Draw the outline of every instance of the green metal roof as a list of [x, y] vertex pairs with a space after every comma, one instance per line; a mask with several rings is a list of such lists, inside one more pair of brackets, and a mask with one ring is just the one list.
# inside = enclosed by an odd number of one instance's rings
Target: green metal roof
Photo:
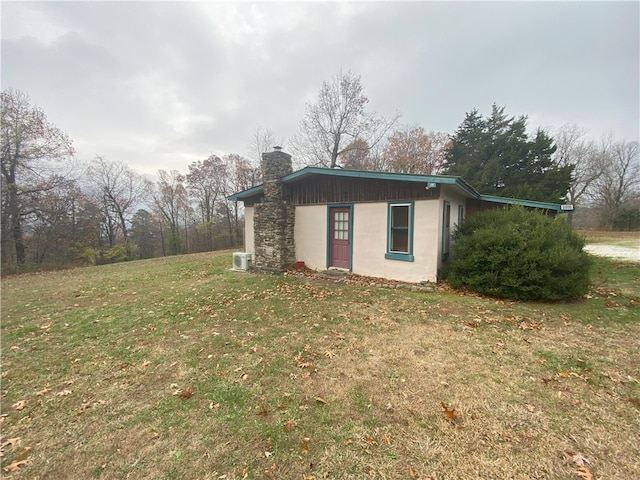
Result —
[[252, 196], [260, 194], [263, 192], [263, 185], [259, 185], [254, 187], [235, 193], [231, 195], [227, 196], [227, 199], [232, 200], [243, 200]]
[[[561, 211], [560, 205], [550, 203], [508, 198], [480, 194], [460, 176], [412, 174], [341, 169], [335, 169], [316, 167], [307, 167], [284, 176], [280, 180], [284, 183], [293, 183], [316, 175], [393, 181], [404, 182], [431, 183], [456, 186], [470, 197], [486, 202], [509, 204], [517, 204], [528, 207], [539, 208], [557, 211]], [[228, 196], [228, 200], [245, 200], [263, 193], [263, 184]]]
[[484, 201], [495, 203], [509, 204], [514, 205], [521, 205], [525, 207], [530, 207], [551, 210], [559, 212], [562, 211], [561, 205], [552, 203], [519, 199], [510, 198], [487, 195], [479, 195], [479, 200]]

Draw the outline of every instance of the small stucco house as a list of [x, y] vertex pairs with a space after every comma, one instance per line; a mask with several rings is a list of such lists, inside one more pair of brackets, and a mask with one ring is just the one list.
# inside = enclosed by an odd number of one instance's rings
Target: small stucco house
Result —
[[344, 269], [357, 274], [409, 282], [437, 281], [438, 271], [448, 257], [451, 234], [467, 215], [506, 204], [518, 204], [555, 214], [562, 211], [562, 205], [481, 195], [460, 177], [439, 175], [421, 175], [309, 167], [293, 172], [290, 155], [278, 149], [262, 155], [263, 184], [231, 195], [229, 199], [244, 202], [245, 220], [244, 250], [252, 255], [252, 268], [260, 271], [281, 272], [301, 260], [308, 268], [322, 270], [332, 268]]

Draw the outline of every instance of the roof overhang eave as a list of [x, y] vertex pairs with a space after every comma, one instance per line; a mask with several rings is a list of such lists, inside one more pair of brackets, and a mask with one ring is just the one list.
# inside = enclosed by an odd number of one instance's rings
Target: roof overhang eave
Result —
[[512, 205], [520, 205], [526, 207], [549, 210], [557, 212], [563, 211], [561, 205], [552, 203], [519, 199], [508, 198], [488, 195], [479, 195], [479, 200], [494, 203], [498, 203]]
[[262, 184], [257, 186], [253, 187], [243, 191], [235, 193], [226, 197], [229, 201], [239, 201], [237, 200], [243, 201], [254, 196], [256, 196], [262, 193], [264, 188]]

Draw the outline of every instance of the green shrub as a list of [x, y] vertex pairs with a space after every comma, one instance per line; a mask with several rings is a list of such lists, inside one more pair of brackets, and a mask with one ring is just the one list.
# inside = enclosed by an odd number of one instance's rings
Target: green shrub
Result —
[[116, 245], [110, 248], [103, 253], [102, 257], [98, 263], [115, 263], [127, 261], [134, 259], [134, 255], [131, 246], [128, 244], [119, 244], [121, 245]]
[[468, 218], [454, 234], [450, 263], [445, 276], [453, 288], [464, 288], [484, 295], [525, 300], [555, 300], [579, 298], [588, 291], [590, 259], [587, 253], [583, 251], [584, 239], [577, 234], [560, 218], [555, 219], [536, 211], [529, 211], [518, 206], [484, 212]]
[[80, 261], [89, 265], [94, 265], [97, 263], [100, 253], [97, 249], [90, 247], [85, 247], [80, 249], [80, 252], [75, 255]]

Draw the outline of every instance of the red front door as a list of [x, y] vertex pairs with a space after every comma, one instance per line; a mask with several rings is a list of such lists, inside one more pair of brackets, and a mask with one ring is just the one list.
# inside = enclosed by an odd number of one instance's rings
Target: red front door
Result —
[[330, 209], [330, 266], [349, 269], [350, 265], [350, 208], [346, 207], [334, 207]]

